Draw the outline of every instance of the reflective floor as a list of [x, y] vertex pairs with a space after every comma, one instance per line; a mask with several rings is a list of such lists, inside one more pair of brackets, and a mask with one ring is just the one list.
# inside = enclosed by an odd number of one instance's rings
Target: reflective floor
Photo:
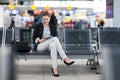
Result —
[[87, 59], [73, 59], [75, 60], [75, 64], [69, 67], [67, 67], [59, 58], [58, 63], [58, 67], [60, 76], [59, 77], [55, 77], [52, 75], [51, 68], [51, 63], [52, 63], [50, 59], [29, 59], [26, 61], [23, 59], [19, 60], [21, 61], [14, 61], [16, 62], [17, 70], [16, 69], [17, 73], [17, 80], [101, 80], [102, 78], [102, 74], [96, 74], [96, 71], [95, 70], [91, 70], [89, 66], [86, 65], [86, 63]]

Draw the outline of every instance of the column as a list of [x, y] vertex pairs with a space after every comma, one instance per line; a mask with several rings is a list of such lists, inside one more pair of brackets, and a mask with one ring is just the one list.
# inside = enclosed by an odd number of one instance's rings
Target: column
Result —
[[113, 26], [116, 27], [120, 27], [120, 0], [113, 0]]

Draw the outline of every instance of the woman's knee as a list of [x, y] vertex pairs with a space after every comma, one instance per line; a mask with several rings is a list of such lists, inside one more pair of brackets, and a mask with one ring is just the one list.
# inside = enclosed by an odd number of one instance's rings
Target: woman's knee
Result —
[[55, 43], [51, 43], [49, 46], [49, 49], [53, 49], [51, 48], [55, 49], [56, 47]]
[[55, 41], [59, 41], [58, 37], [53, 37], [54, 42]]

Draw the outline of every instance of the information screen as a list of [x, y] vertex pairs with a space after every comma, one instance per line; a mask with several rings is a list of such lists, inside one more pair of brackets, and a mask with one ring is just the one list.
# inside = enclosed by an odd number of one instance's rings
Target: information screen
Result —
[[113, 18], [113, 0], [106, 0], [106, 18]]

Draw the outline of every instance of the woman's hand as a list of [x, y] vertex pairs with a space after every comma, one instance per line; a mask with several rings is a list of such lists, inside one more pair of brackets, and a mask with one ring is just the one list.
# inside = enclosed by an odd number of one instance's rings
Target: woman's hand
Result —
[[41, 39], [37, 41], [41, 43], [47, 40], [45, 39]]

